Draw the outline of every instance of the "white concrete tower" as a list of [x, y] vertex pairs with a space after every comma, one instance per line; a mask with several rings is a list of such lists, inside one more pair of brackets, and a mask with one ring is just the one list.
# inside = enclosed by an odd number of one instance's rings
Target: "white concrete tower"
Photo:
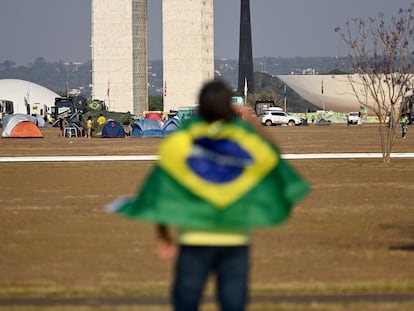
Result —
[[124, 112], [128, 111], [135, 114], [139, 114], [148, 109], [147, 44], [147, 0], [91, 0], [92, 22], [92, 37], [91, 41], [92, 55], [92, 98], [104, 100], [110, 111]]
[[203, 83], [207, 80], [214, 78], [214, 15], [213, 0], [163, 0], [162, 5], [163, 35], [163, 75], [165, 91], [164, 92], [164, 111], [175, 110], [183, 106], [193, 106], [197, 104], [198, 93]]

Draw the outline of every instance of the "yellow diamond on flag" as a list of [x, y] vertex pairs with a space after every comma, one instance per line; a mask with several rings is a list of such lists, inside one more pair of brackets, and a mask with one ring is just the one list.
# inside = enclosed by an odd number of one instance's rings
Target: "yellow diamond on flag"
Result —
[[276, 167], [279, 161], [279, 155], [263, 138], [239, 126], [235, 126], [231, 123], [219, 122], [211, 123], [202, 122], [195, 124], [186, 131], [177, 132], [176, 134], [166, 138], [161, 145], [159, 165], [178, 182], [190, 191], [219, 208], [225, 208], [236, 201], [253, 187]]

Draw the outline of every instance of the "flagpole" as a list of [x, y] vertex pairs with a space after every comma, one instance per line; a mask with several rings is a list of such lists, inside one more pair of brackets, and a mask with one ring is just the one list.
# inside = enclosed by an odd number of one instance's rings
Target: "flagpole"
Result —
[[163, 111], [165, 111], [165, 98], [167, 94], [167, 84], [166, 80], [164, 80], [163, 87]]
[[110, 110], [110, 79], [108, 79], [107, 91], [108, 103], [108, 110]]
[[324, 93], [323, 78], [321, 81], [321, 89], [322, 103], [324, 114], [324, 118], [326, 118], [325, 105], [324, 97]]
[[66, 98], [68, 98], [69, 88], [68, 72], [68, 70], [66, 67]]
[[245, 77], [244, 86], [244, 106], [247, 106], [247, 94], [248, 88], [247, 84], [247, 80]]
[[28, 80], [27, 86], [26, 97], [23, 99], [25, 99], [25, 103], [26, 111], [29, 116], [31, 108], [30, 105], [30, 83]]

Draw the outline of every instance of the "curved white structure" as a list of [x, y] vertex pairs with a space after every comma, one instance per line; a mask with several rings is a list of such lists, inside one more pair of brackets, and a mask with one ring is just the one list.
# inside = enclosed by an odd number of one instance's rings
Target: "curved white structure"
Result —
[[[280, 75], [277, 77], [304, 98], [316, 106], [326, 110], [331, 110], [337, 112], [343, 112], [360, 111], [361, 105], [358, 101], [351, 84], [347, 75]], [[364, 88], [358, 75], [352, 75], [351, 78], [358, 93], [361, 94], [360, 98], [364, 100]], [[368, 106], [374, 106], [374, 102], [372, 98], [368, 96], [366, 99]], [[384, 91], [386, 88], [384, 84]]]
[[23, 80], [15, 79], [0, 79], [0, 100], [8, 100], [13, 102], [14, 106], [14, 113], [21, 113], [26, 114], [27, 112], [25, 104], [25, 98], [32, 107], [33, 108], [34, 104], [38, 104], [43, 107], [43, 105], [47, 106], [50, 109], [54, 104], [56, 97], [60, 97], [58, 94], [42, 86], [32, 82]]

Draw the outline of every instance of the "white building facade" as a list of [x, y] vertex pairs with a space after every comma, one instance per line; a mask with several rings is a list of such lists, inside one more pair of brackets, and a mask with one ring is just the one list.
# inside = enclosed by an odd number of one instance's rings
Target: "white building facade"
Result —
[[148, 80], [147, 31], [147, 0], [91, 0], [92, 24], [91, 50], [92, 54], [92, 99], [104, 100], [109, 111], [130, 112], [134, 114], [140, 114], [148, 109]]
[[164, 111], [177, 110], [181, 107], [188, 106], [196, 106], [199, 91], [204, 82], [214, 78], [214, 13], [213, 0], [163, 0], [162, 5], [163, 35], [163, 69], [164, 91]]

